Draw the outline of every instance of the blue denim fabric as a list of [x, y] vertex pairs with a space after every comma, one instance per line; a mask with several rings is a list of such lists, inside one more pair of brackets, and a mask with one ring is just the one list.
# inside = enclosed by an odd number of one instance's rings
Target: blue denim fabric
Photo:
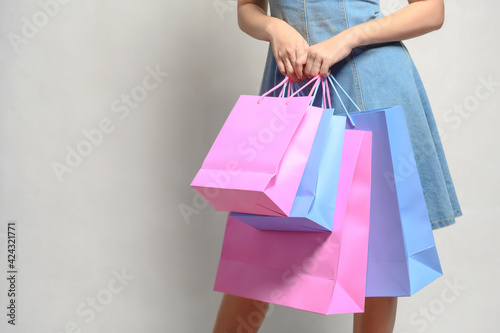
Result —
[[[403, 106], [416, 161], [416, 167], [409, 165], [407, 169], [400, 174], [396, 173], [395, 177], [404, 177], [406, 172], [418, 171], [421, 180], [433, 230], [455, 223], [455, 218], [462, 214], [429, 101], [422, 82], [408, 51], [401, 41], [360, 47], [353, 50], [347, 58], [331, 67], [331, 72], [349, 95], [363, 111], [399, 105]], [[379, 9], [379, 0], [270, 0], [271, 15], [284, 20], [292, 26], [312, 45], [323, 41], [348, 28], [383, 16]], [[260, 91], [261, 95], [284, 79], [277, 66], [270, 47]], [[330, 89], [333, 107], [336, 113], [344, 113], [344, 109], [334, 92]], [[349, 112], [358, 112], [352, 104], [341, 95]], [[322, 93], [318, 93], [314, 104], [320, 106]]]

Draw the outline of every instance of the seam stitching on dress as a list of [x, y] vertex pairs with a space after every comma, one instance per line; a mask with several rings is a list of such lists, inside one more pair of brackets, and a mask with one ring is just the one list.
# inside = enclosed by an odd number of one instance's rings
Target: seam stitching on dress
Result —
[[351, 53], [352, 64], [353, 62], [353, 68], [355, 72], [355, 83], [357, 95], [358, 103], [360, 107], [361, 110], [365, 110], [364, 103], [362, 95], [361, 86], [355, 58]]
[[[441, 222], [442, 222], [455, 218], [460, 217], [455, 215], [438, 221], [433, 222], [430, 224], [435, 224]], [[456, 211], [452, 211], [455, 213], [461, 211], [459, 210], [454, 210]]]
[[[278, 12], [279, 18], [283, 20], [283, 12], [282, 12], [280, 0], [277, 0], [276, 3], [276, 7]], [[277, 63], [276, 63], [275, 70], [273, 77], [273, 87], [276, 86], [277, 85], [278, 69]], [[273, 52], [272, 51], [272, 47], [270, 44], [270, 49], [272, 56], [273, 61], [276, 62], [274, 56]], [[276, 92], [273, 92], [273, 96], [276, 97]], [[271, 88], [268, 89], [271, 89], [272, 87]]]
[[282, 12], [280, 0], [276, 0], [276, 8], [278, 12], [279, 17], [282, 21], [283, 19], [283, 12]]
[[[408, 63], [410, 67], [411, 69], [413, 65], [411, 61], [411, 57], [409, 52], [406, 47], [401, 40], [400, 42], [399, 40], [400, 45], [401, 45], [404, 52], [406, 56]], [[412, 77], [413, 75], [413, 70], [412, 72]]]
[[[363, 110], [365, 110], [360, 84], [359, 76], [355, 59], [354, 60], [354, 55], [352, 53], [348, 56], [350, 60], [350, 62], [349, 60], [353, 73], [354, 81], [356, 96], [357, 103], [359, 107]], [[344, 30], [347, 30], [349, 27], [347, 20], [347, 16], [345, 8], [345, 4], [344, 0], [339, 0], [339, 6], [342, 14], [343, 20]]]
[[303, 27], [303, 31], [306, 36], [307, 42], [309, 45], [311, 44], [308, 31], [307, 24], [307, 18], [306, 7], [306, 3], [305, 5], [306, 0], [301, 0], [302, 4], [302, 11]]

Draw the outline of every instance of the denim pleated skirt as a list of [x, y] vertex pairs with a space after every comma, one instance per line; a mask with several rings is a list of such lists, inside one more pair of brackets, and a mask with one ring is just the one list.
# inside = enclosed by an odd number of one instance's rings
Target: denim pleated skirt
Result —
[[[433, 230], [455, 223], [455, 218], [462, 214], [430, 104], [421, 79], [408, 51], [402, 42], [392, 42], [355, 48], [348, 57], [331, 67], [331, 72], [344, 89], [363, 111], [400, 105], [403, 107], [416, 162], [416, 168], [420, 177]], [[293, 27], [312, 45], [323, 41], [352, 26], [382, 17], [378, 0], [270, 0], [271, 15], [285, 21]], [[264, 93], [280, 82], [284, 77], [279, 71], [270, 47], [269, 49], [260, 94]], [[344, 113], [344, 109], [334, 92], [330, 89], [334, 113]], [[343, 103], [349, 112], [360, 112], [350, 103]], [[319, 106], [321, 102], [321, 94], [317, 94], [314, 104]]]

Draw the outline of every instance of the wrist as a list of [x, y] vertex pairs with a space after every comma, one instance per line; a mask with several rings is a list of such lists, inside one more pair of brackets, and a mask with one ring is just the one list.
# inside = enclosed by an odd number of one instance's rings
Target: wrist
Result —
[[278, 30], [280, 25], [284, 23], [285, 22], [281, 20], [273, 17], [269, 17], [266, 24], [265, 25], [264, 29], [266, 36], [267, 41], [272, 42], [275, 35]]
[[342, 32], [344, 39], [345, 43], [352, 49], [361, 46], [365, 44], [364, 37], [364, 33], [363, 35], [362, 30], [359, 25], [350, 28]]

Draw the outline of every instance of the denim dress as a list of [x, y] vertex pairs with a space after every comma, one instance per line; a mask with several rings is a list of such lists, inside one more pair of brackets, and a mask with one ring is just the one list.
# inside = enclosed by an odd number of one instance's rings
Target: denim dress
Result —
[[[462, 215], [436, 124], [422, 81], [408, 51], [402, 42], [391, 42], [355, 48], [348, 57], [331, 67], [331, 72], [344, 89], [363, 111], [400, 105], [403, 107], [418, 170], [433, 230], [455, 223], [455, 218]], [[311, 46], [323, 41], [350, 27], [382, 17], [378, 0], [270, 0], [271, 15], [285, 21], [297, 30]], [[270, 46], [260, 90], [261, 95], [280, 82], [284, 77], [279, 71]], [[334, 113], [344, 113], [343, 106], [330, 88]], [[351, 103], [344, 103], [348, 112], [358, 112]], [[314, 105], [320, 106], [322, 94], [318, 93]], [[277, 91], [271, 94], [277, 96]]]

